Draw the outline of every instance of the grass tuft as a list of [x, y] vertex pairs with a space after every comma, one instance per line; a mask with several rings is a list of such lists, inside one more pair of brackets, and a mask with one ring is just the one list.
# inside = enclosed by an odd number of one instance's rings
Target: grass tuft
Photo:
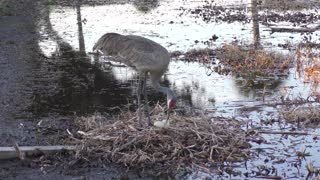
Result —
[[232, 73], [237, 75], [246, 77], [265, 76], [285, 73], [288, 69], [292, 58], [283, 56], [284, 55], [271, 51], [261, 50], [239, 45], [234, 43], [229, 44], [224, 44], [221, 48], [217, 50], [217, 56], [220, 60], [223, 67], [229, 69]]

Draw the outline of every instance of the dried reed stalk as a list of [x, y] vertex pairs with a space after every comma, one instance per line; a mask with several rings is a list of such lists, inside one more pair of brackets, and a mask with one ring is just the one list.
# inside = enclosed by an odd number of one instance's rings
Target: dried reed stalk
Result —
[[[204, 167], [212, 165], [216, 165], [225, 161], [238, 161], [248, 157], [249, 153], [248, 148], [250, 147], [247, 142], [245, 132], [241, 130], [238, 124], [230, 121], [225, 120], [211, 119], [204, 116], [199, 117], [172, 115], [170, 121], [170, 127], [166, 128], [147, 127], [141, 128], [135, 114], [131, 112], [123, 112], [123, 113], [111, 119], [87, 118], [82, 118], [78, 121], [82, 124], [83, 131], [80, 132], [83, 138], [82, 142], [84, 147], [79, 153], [88, 158], [102, 157], [106, 160], [122, 164], [128, 167], [140, 167], [161, 166], [173, 170], [179, 166], [197, 164]], [[157, 110], [154, 110], [154, 114], [157, 114]], [[93, 120], [100, 121], [95, 123]], [[151, 118], [155, 119], [156, 115]]]

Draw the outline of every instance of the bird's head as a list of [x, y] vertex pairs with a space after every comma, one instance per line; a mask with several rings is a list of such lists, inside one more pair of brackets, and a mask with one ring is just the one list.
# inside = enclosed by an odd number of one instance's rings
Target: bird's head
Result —
[[170, 99], [169, 97], [167, 101], [168, 105], [167, 116], [167, 120], [169, 120], [169, 117], [172, 110], [176, 105], [176, 97], [174, 96], [173, 95]]
[[176, 98], [175, 97], [168, 100], [168, 108], [171, 109], [175, 107], [176, 105]]

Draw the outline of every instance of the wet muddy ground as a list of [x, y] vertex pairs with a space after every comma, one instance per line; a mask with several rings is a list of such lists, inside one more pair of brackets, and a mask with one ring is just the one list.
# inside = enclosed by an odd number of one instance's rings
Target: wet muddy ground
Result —
[[[15, 139], [19, 145], [46, 145], [71, 144], [68, 131], [75, 134], [78, 129], [75, 122], [80, 117], [97, 113], [107, 116], [119, 112], [118, 108], [135, 109], [134, 90], [136, 75], [132, 70], [125, 68], [113, 68], [100, 64], [95, 66], [90, 63], [90, 56], [81, 57], [78, 48], [76, 14], [69, 1], [60, 1], [53, 3], [61, 6], [50, 6], [40, 1], [6, 1], [1, 9], [0, 28], [0, 146], [8, 146], [12, 144], [11, 139]], [[250, 15], [245, 6], [211, 6], [215, 4], [199, 1], [194, 2], [174, 1], [156, 1], [146, 8], [143, 3], [133, 5], [124, 2], [120, 4], [102, 5], [106, 2], [94, 3], [101, 6], [91, 6], [91, 1], [85, 2], [82, 11], [84, 22], [84, 34], [87, 52], [90, 52], [94, 42], [105, 32], [112, 31], [121, 33], [142, 35], [157, 41], [172, 52], [183, 52], [174, 58], [162, 83], [171, 86], [177, 93], [179, 98], [179, 108], [192, 112], [196, 110], [203, 110], [215, 117], [233, 118], [241, 123], [244, 130], [269, 131], [297, 131], [319, 133], [319, 124], [304, 125], [299, 123], [286, 122], [280, 112], [292, 108], [285, 104], [293, 102], [298, 98], [305, 99], [310, 96], [315, 106], [319, 106], [318, 101], [312, 94], [320, 91], [313, 89], [311, 84], [303, 83], [303, 78], [297, 76], [295, 66], [289, 69], [287, 75], [266, 79], [262, 78], [255, 80], [253, 86], [248, 86], [246, 78], [216, 73], [202, 63], [181, 61], [196, 58], [184, 53], [194, 48], [208, 47], [212, 48], [219, 47], [225, 42], [238, 41], [251, 41], [252, 37]], [[184, 178], [199, 178], [204, 177], [241, 179], [245, 178], [258, 179], [265, 176], [298, 179], [307, 177], [308, 173], [306, 166], [311, 163], [318, 169], [320, 165], [316, 160], [320, 158], [318, 136], [307, 135], [263, 134], [260, 139], [252, 140], [252, 159], [245, 162], [226, 163], [222, 174], [205, 172], [196, 170]], [[124, 178], [137, 179], [143, 177], [152, 179], [152, 176], [135, 172], [126, 173], [124, 169], [115, 165], [106, 165], [97, 160], [93, 162], [72, 162], [66, 165], [69, 155], [58, 155], [54, 158], [50, 157], [36, 158], [28, 162], [16, 161], [0, 161], [0, 179], [25, 179], [26, 174], [31, 179], [83, 179]], [[290, 51], [289, 47], [294, 47], [301, 43], [310, 43], [319, 44], [319, 16], [316, 9], [295, 12], [287, 11], [283, 13], [275, 10], [267, 11], [262, 9], [259, 17], [262, 47], [292, 54], [296, 52], [295, 48]], [[314, 30], [306, 33], [296, 32], [280, 32], [278, 28], [283, 26], [288, 28], [305, 27]], [[162, 104], [166, 98], [150, 89], [152, 95], [151, 99], [155, 104], [159, 99]], [[215, 53], [207, 55], [213, 68], [220, 63]], [[204, 57], [200, 53], [199, 60]]]
[[[76, 130], [74, 119], [79, 116], [89, 112], [112, 112], [114, 107], [118, 104], [127, 104], [128, 89], [124, 88], [119, 89], [118, 93], [123, 96], [116, 97], [111, 93], [100, 93], [111, 87], [117, 89], [120, 85], [113, 86], [112, 74], [104, 73], [89, 64], [74, 62], [79, 59], [77, 53], [67, 44], [60, 43], [60, 48], [64, 53], [58, 53], [56, 58], [48, 58], [40, 51], [39, 41], [50, 38], [39, 33], [39, 26], [43, 25], [46, 15], [47, 7], [40, 1], [9, 1], [4, 3], [5, 12], [0, 18], [0, 48], [0, 65], [1, 69], [0, 88], [1, 95], [0, 102], [0, 146], [12, 146], [12, 139], [22, 146], [67, 144], [67, 129], [72, 132]], [[57, 155], [47, 157], [24, 160], [16, 160], [0, 161], [0, 179], [85, 179], [89, 177], [95, 179], [114, 179], [125, 178], [129, 175], [124, 168], [113, 165], [89, 164], [79, 166], [74, 162], [75, 166], [67, 163], [69, 155]], [[138, 173], [129, 173], [132, 178], [139, 179]], [[53, 32], [50, 37], [55, 37]], [[111, 79], [108, 83], [107, 79]]]

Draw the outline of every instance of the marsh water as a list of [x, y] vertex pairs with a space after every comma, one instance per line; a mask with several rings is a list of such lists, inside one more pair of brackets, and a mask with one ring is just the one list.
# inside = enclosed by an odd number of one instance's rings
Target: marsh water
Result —
[[[74, 52], [79, 51], [79, 44], [76, 8], [65, 6], [50, 6], [49, 17], [40, 21], [37, 31], [41, 34], [37, 42], [46, 62], [40, 62], [37, 67], [38, 77], [31, 77], [33, 84], [39, 86], [30, 97], [27, 102], [17, 103], [16, 107], [20, 107], [27, 115], [32, 108], [31, 116], [42, 116], [53, 120], [56, 114], [73, 114], [84, 115], [96, 113], [111, 113], [118, 107], [122, 108], [135, 103], [135, 91], [137, 75], [132, 69], [125, 67], [113, 67], [104, 63], [106, 59], [100, 59], [99, 65], [88, 69], [84, 66], [79, 68], [86, 69], [84, 74], [73, 67], [75, 59]], [[122, 34], [129, 34], [140, 35], [153, 40], [165, 47], [171, 52], [177, 51], [186, 52], [193, 49], [206, 48], [217, 48], [234, 41], [252, 44], [254, 39], [249, 1], [214, 1], [210, 3], [206, 1], [163, 0], [150, 3], [127, 3], [91, 6], [85, 5], [81, 6], [82, 24], [85, 50], [88, 54], [99, 37], [108, 32], [116, 32]], [[319, 127], [301, 127], [294, 123], [288, 123], [279, 116], [278, 107], [269, 105], [284, 98], [294, 99], [299, 98], [305, 99], [310, 96], [319, 92], [311, 83], [305, 83], [305, 79], [297, 75], [296, 66], [291, 67], [286, 75], [265, 79], [261, 77], [258, 81], [264, 85], [248, 86], [243, 78], [230, 75], [222, 75], [208, 69], [207, 65], [197, 62], [187, 62], [174, 57], [161, 83], [167, 85], [175, 91], [178, 97], [178, 109], [200, 110], [210, 114], [214, 117], [224, 117], [233, 118], [243, 124], [243, 128], [256, 128], [266, 131], [287, 131], [294, 130], [320, 133]], [[260, 143], [252, 142], [252, 158], [245, 162], [229, 163], [225, 167], [232, 167], [234, 173], [217, 175], [196, 171], [187, 178], [199, 178], [203, 176], [224, 178], [229, 177], [233, 179], [258, 178], [257, 173], [283, 177], [287, 179], [300, 179], [306, 177], [308, 173], [306, 166], [311, 162], [315, 168], [320, 168], [320, 147], [317, 137], [309, 135], [277, 135], [263, 134]], [[316, 27], [320, 22], [316, 18], [311, 22], [291, 22], [285, 19], [276, 22], [264, 23], [259, 23], [260, 44], [264, 49], [281, 53], [287, 56], [295, 56], [296, 51], [283, 48], [282, 44], [288, 44], [293, 47], [308, 39], [316, 44], [320, 42], [319, 36], [320, 30], [308, 33], [292, 32], [272, 32], [271, 27], [286, 27], [290, 28], [303, 27]], [[318, 14], [316, 9], [289, 10], [285, 11], [274, 9], [260, 9], [259, 14], [267, 14], [273, 12], [280, 14], [301, 12], [308, 14]], [[225, 8], [217, 19], [204, 18], [205, 10], [212, 6]], [[148, 91], [153, 102], [165, 102], [165, 97], [150, 88]], [[306, 151], [310, 156], [301, 157], [296, 154], [301, 151]], [[211, 66], [215, 65], [220, 60], [213, 56]], [[94, 63], [91, 56], [87, 55], [83, 60]], [[218, 36], [216, 40], [209, 40], [213, 35]], [[23, 116], [18, 109], [15, 115]], [[43, 84], [46, 79], [50, 79], [49, 84]], [[228, 20], [223, 17], [234, 17]], [[273, 120], [277, 123], [267, 123]]]

